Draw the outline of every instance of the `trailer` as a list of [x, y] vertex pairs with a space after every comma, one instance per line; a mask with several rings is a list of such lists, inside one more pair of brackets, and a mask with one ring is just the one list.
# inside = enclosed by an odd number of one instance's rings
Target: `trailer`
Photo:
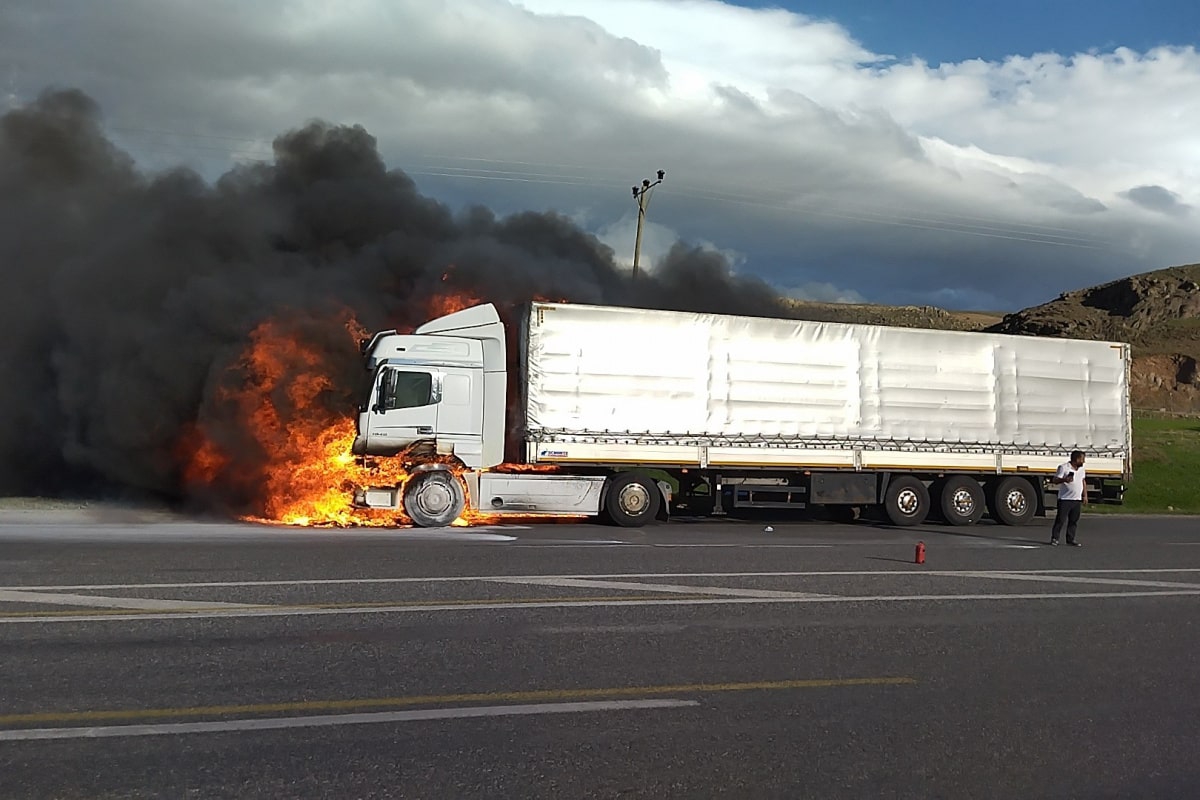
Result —
[[1056, 494], [1047, 480], [1073, 449], [1086, 453], [1089, 498], [1120, 504], [1132, 464], [1128, 344], [557, 303], [533, 302], [522, 316], [513, 351], [495, 306], [479, 305], [427, 322], [411, 334], [379, 332], [364, 344], [365, 365], [373, 380], [359, 415], [355, 452], [364, 457], [403, 458], [411, 475], [400, 485], [359, 488], [357, 506], [402, 509], [419, 526], [449, 525], [467, 509], [498, 515], [546, 514], [599, 517], [632, 528], [673, 513], [729, 514], [746, 508], [876, 510], [897, 526], [917, 525], [934, 516], [951, 525], [971, 525], [987, 515], [1003, 525], [1023, 525], [1054, 507]]

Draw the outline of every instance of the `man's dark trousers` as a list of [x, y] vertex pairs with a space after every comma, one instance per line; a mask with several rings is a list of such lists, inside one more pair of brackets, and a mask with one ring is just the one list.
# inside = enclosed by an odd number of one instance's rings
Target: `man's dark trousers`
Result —
[[1059, 499], [1056, 518], [1052, 530], [1052, 541], [1058, 541], [1065, 522], [1067, 531], [1067, 542], [1071, 543], [1075, 541], [1078, 522], [1081, 514], [1082, 500], [1065, 500]]

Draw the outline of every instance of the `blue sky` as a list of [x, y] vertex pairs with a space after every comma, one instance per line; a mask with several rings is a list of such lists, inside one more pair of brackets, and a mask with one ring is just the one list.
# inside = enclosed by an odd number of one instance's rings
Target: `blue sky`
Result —
[[1110, 50], [1119, 45], [1142, 51], [1164, 44], [1185, 45], [1200, 42], [1200, 3], [1187, 0], [1144, 0], [1137, 2], [1106, 0], [1006, 0], [1002, 2], [975, 2], [971, 0], [916, 0], [912, 3], [895, 0], [784, 0], [777, 2], [755, 2], [743, 0], [737, 4], [752, 8], [784, 8], [798, 13], [834, 20], [848, 29], [849, 33], [871, 50], [902, 58], [916, 56], [934, 64], [979, 58], [996, 62], [1010, 55], [1027, 55], [1050, 51], [1065, 55], [1095, 49]]

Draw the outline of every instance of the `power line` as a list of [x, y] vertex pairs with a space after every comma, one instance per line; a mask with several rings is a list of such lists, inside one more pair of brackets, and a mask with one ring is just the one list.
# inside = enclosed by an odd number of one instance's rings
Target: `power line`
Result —
[[[597, 165], [561, 164], [478, 157], [437, 155], [428, 154], [422, 157], [450, 161], [473, 162], [515, 166], [534, 166], [544, 168], [557, 168], [616, 173], [623, 170], [619, 168]], [[1026, 222], [1013, 222], [999, 229], [1022, 228], [1029, 228], [1035, 231], [1060, 231], [1074, 233], [1074, 229], [1065, 227]], [[964, 214], [950, 211], [940, 211], [945, 217], [971, 220], [993, 222], [993, 217]], [[762, 183], [755, 186], [766, 186], [772, 188], [778, 193], [786, 195], [790, 193], [791, 188], [778, 183]], [[525, 174], [519, 171], [494, 170], [459, 168], [465, 172], [478, 172], [508, 174]], [[740, 194], [726, 190], [714, 190], [720, 194], [727, 194], [737, 197], [754, 198], [760, 196], [760, 192]], [[447, 169], [455, 169], [447, 166], [440, 165], [430, 168]], [[936, 217], [925, 221], [938, 221]]]
[[[790, 203], [769, 202], [758, 200], [749, 200], [683, 189], [673, 193], [698, 199], [744, 206], [766, 208], [847, 220], [1007, 240], [1020, 241], [1035, 244], [1097, 250], [1108, 249], [1110, 244], [1102, 240], [1079, 237], [1056, 237], [1052, 234], [1034, 235], [1020, 235], [1021, 231], [996, 228], [996, 232], [990, 232], [983, 226], [966, 226], [948, 221], [943, 224], [932, 224], [938, 221], [909, 221], [902, 217], [887, 217], [880, 215], [866, 216], [869, 212], [857, 214], [835, 211]], [[406, 171], [410, 174], [461, 179], [583, 186], [604, 185], [593, 181], [567, 180], [490, 175], [478, 175], [462, 172], [454, 173], [427, 171]]]
[[[778, 184], [773, 185], [777, 197], [772, 201], [761, 199], [761, 193], [747, 194], [724, 188], [689, 185], [685, 183], [673, 190], [678, 195], [704, 201], [776, 210], [805, 215], [1052, 246], [1097, 250], [1111, 248], [1111, 242], [1079, 235], [1070, 228], [1023, 222], [998, 222], [994, 218], [951, 212], [916, 214], [901, 212], [886, 207], [878, 211], [861, 205], [816, 207], [809, 203], [789, 199], [787, 189]], [[455, 156], [428, 154], [424, 158], [463, 163], [537, 168], [541, 171], [499, 169], [430, 164], [402, 170], [409, 175], [464, 180], [607, 188], [616, 188], [622, 185], [616, 178], [606, 179], [577, 173], [588, 172], [616, 174], [618, 168], [599, 165], [561, 164], [470, 156]], [[223, 141], [259, 145], [265, 149], [229, 148], [196, 142], [148, 142], [139, 144], [140, 149], [169, 154], [188, 150], [256, 161], [267, 161], [274, 157], [273, 142], [256, 138], [160, 130], [116, 125], [109, 130], [140, 136], [163, 136], [212, 142]], [[566, 174], [552, 170], [575, 170]]]

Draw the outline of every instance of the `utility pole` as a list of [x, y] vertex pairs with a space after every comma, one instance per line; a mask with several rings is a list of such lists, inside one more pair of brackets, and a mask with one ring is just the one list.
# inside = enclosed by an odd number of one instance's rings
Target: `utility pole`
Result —
[[634, 280], [638, 278], [640, 259], [640, 252], [642, 236], [643, 223], [648, 205], [650, 192], [653, 188], [662, 183], [665, 177], [665, 171], [657, 170], [657, 181], [651, 183], [650, 179], [644, 179], [641, 186], [632, 186], [632, 194], [638, 204], [638, 214], [632, 275]]

